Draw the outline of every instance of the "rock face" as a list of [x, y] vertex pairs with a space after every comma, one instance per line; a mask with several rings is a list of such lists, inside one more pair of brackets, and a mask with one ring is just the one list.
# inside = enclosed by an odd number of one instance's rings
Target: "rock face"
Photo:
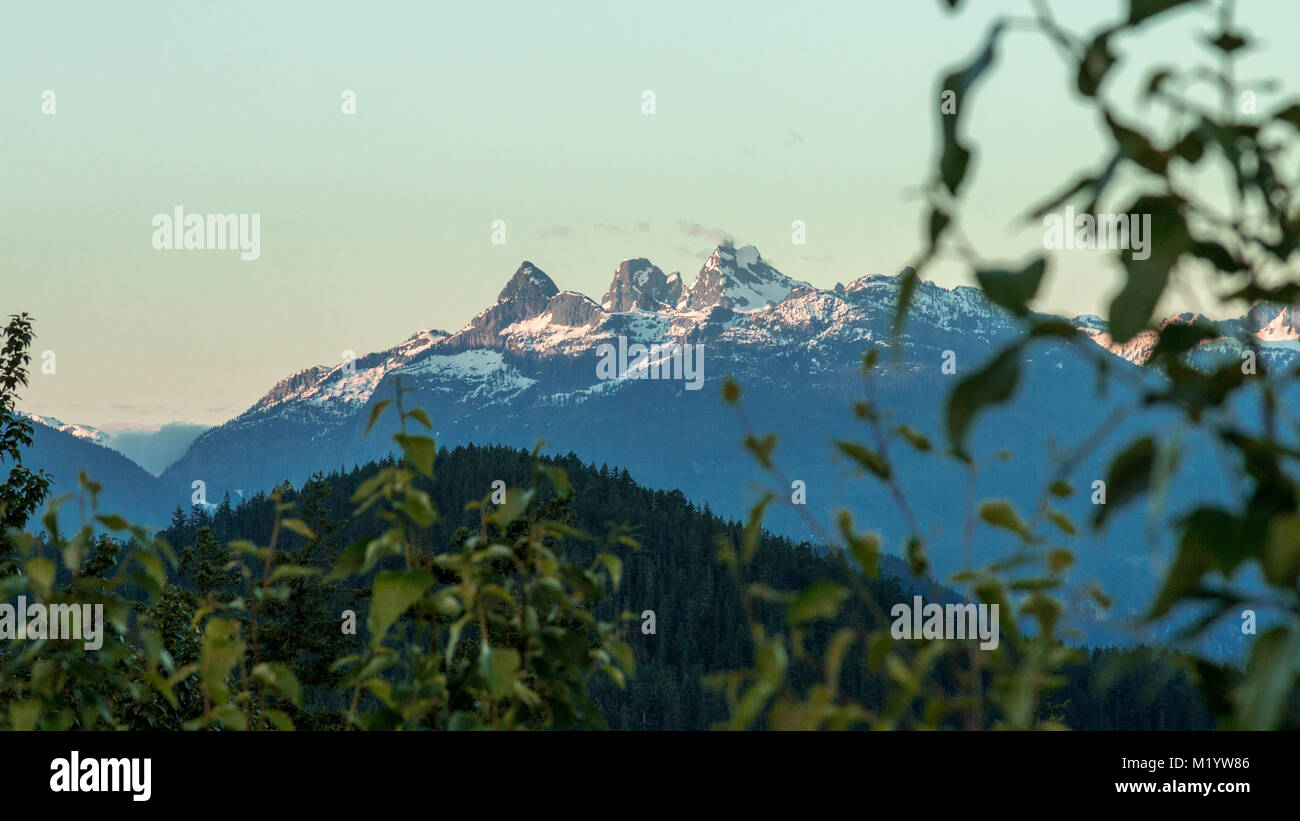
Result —
[[811, 287], [808, 283], [792, 279], [782, 274], [762, 259], [756, 248], [747, 245], [739, 249], [725, 242], [716, 249], [706, 262], [683, 300], [682, 308], [694, 311], [707, 311], [718, 306], [741, 312], [754, 311], [783, 300], [796, 286]]
[[500, 293], [496, 304], [474, 317], [469, 326], [452, 337], [448, 342], [451, 346], [467, 348], [496, 345], [498, 336], [503, 329], [517, 322], [533, 318], [543, 313], [559, 289], [545, 273], [528, 261], [524, 261]]
[[317, 365], [309, 367], [287, 377], [279, 382], [253, 406], [252, 411], [263, 410], [278, 404], [288, 398], [299, 395], [303, 391], [315, 384], [328, 372], [329, 368]]
[[563, 291], [554, 296], [549, 302], [546, 310], [552, 323], [572, 327], [588, 326], [597, 322], [603, 313], [602, 308], [585, 295], [572, 291]]
[[646, 258], [624, 259], [616, 270], [614, 278], [600, 305], [607, 312], [624, 312], [638, 309], [648, 311], [661, 311], [670, 310], [676, 306], [682, 294], [682, 284], [680, 276], [677, 272], [667, 276]]

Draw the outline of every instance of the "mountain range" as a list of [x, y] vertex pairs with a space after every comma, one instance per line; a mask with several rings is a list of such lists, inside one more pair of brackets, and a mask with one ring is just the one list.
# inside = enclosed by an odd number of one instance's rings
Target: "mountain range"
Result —
[[[804, 481], [807, 505], [785, 504], [766, 522], [775, 532], [816, 542], [809, 519], [830, 523], [837, 508], [850, 509], [862, 527], [880, 531], [888, 548], [899, 553], [908, 528], [888, 492], [838, 457], [831, 440], [869, 435], [851, 406], [864, 393], [861, 358], [870, 346], [882, 348], [884, 365], [872, 380], [873, 401], [936, 442], [942, 441], [942, 407], [953, 384], [1020, 331], [1016, 320], [973, 288], [917, 284], [897, 351], [891, 330], [902, 275], [869, 275], [823, 290], [779, 272], [752, 247], [724, 243], [714, 250], [690, 286], [641, 257], [621, 261], [601, 301], [564, 289], [532, 262], [523, 261], [490, 305], [457, 331], [423, 329], [392, 348], [338, 363], [317, 364], [285, 377], [242, 414], [201, 434], [156, 480], [159, 491], [133, 507], [154, 524], [164, 524], [171, 507], [189, 505], [195, 482], [202, 481], [208, 503], [249, 494], [286, 480], [299, 484], [313, 472], [360, 464], [390, 452], [391, 417], [364, 436], [374, 404], [394, 397], [398, 379], [408, 392], [403, 401], [430, 413], [439, 445], [478, 443], [528, 447], [543, 439], [547, 450], [626, 468], [644, 485], [680, 490], [724, 515], [741, 517], [762, 488], [775, 483], [740, 446], [746, 432], [733, 409], [721, 402], [718, 386], [729, 375], [742, 385], [746, 417], [756, 430], [780, 435], [775, 455], [785, 482]], [[976, 487], [979, 497], [1002, 496], [1031, 509], [1054, 453], [1080, 443], [1114, 407], [1134, 400], [1122, 384], [1100, 395], [1091, 366], [1065, 345], [1046, 342], [1027, 350], [1022, 383], [1013, 400], [976, 426], [972, 450], [981, 466]], [[913, 490], [939, 578], [965, 564], [989, 562], [1011, 546], [999, 533], [981, 529], [973, 545], [961, 537], [968, 474], [954, 459], [900, 450], [893, 454], [903, 484]], [[1169, 554], [1164, 535], [1151, 536], [1136, 508], [1116, 517], [1107, 532], [1081, 538], [1080, 584], [1097, 580], [1131, 615], [1148, 598]], [[1300, 320], [1289, 307], [1260, 306], [1241, 319], [1215, 323], [1222, 335], [1201, 345], [1204, 351], [1234, 356], [1249, 339], [1268, 363], [1300, 360]], [[1186, 469], [1169, 497], [1183, 504], [1222, 496], [1229, 490], [1212, 461], [1190, 441]], [[649, 378], [655, 349], [700, 345], [706, 390], [689, 391], [683, 380]], [[1118, 346], [1097, 316], [1078, 316], [1069, 322], [1145, 380], [1153, 375], [1136, 367], [1150, 354], [1153, 332]], [[1077, 615], [1082, 632], [1120, 641], [1135, 638], [1119, 616], [1103, 614], [1079, 596]], [[1112, 445], [1144, 432], [1167, 432], [1176, 419], [1152, 412], [1119, 427]], [[631, 352], [646, 350], [613, 379], [598, 370], [602, 346], [621, 343]], [[1073, 477], [1081, 488], [1105, 473], [1106, 452], [1080, 459]], [[94, 430], [60, 425], [63, 435], [93, 449]], [[1066, 512], [1078, 522], [1091, 517], [1086, 492]], [[1194, 315], [1179, 315], [1168, 322], [1210, 322]], [[791, 500], [790, 486], [777, 486], [781, 499]]]

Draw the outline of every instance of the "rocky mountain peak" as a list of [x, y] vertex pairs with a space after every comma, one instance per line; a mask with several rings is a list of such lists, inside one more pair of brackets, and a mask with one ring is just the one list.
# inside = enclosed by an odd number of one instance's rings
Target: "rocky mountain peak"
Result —
[[560, 291], [548, 275], [528, 261], [524, 260], [498, 296], [498, 303], [509, 301], [522, 301], [536, 303], [544, 306], [547, 301]]
[[680, 275], [675, 272], [667, 276], [646, 258], [624, 259], [618, 267], [608, 290], [600, 305], [608, 312], [622, 312], [638, 309], [650, 311], [672, 310], [681, 298], [682, 286]]
[[707, 310], [718, 305], [742, 313], [758, 310], [783, 299], [796, 287], [812, 287], [807, 283], [787, 277], [764, 260], [754, 246], [735, 247], [731, 242], [724, 242], [718, 246], [705, 263], [694, 282], [683, 298], [680, 307], [686, 310]]

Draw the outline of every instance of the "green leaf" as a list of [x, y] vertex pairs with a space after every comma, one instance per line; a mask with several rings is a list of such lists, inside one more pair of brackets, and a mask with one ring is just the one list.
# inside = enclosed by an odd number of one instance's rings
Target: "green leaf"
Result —
[[981, 504], [978, 511], [980, 518], [991, 525], [1008, 530], [1019, 536], [1021, 540], [1028, 542], [1033, 539], [1027, 526], [1009, 502], [1002, 500], [991, 500]]
[[1151, 17], [1183, 5], [1188, 5], [1200, 2], [1200, 0], [1130, 0], [1129, 7], [1128, 24], [1132, 25], [1140, 23]]
[[910, 445], [920, 452], [927, 452], [931, 450], [932, 446], [929, 438], [920, 433], [909, 425], [903, 424], [896, 429], [896, 432], [909, 442]]
[[616, 589], [619, 585], [621, 580], [623, 565], [622, 561], [618, 556], [606, 553], [598, 554], [597, 560], [606, 568], [610, 575], [611, 581]]
[[1297, 664], [1300, 659], [1300, 631], [1279, 626], [1271, 629], [1255, 640], [1242, 684], [1233, 694], [1236, 710], [1231, 720], [1231, 728], [1241, 730], [1271, 730], [1278, 729], [1287, 700], [1295, 685]]
[[317, 538], [311, 528], [304, 522], [300, 519], [294, 518], [288, 518], [281, 521], [282, 526], [310, 541], [314, 541]]
[[915, 575], [924, 575], [929, 569], [928, 559], [923, 544], [919, 538], [913, 536], [908, 538], [905, 549], [906, 556], [911, 570]]
[[131, 525], [122, 517], [115, 514], [107, 514], [105, 515], [98, 515], [94, 517], [110, 531], [120, 531], [128, 529]]
[[314, 576], [320, 572], [318, 569], [304, 566], [288, 565], [280, 565], [275, 568], [271, 576], [271, 581], [274, 582], [287, 578], [304, 578]]
[[1230, 53], [1249, 45], [1249, 39], [1232, 32], [1225, 31], [1216, 38], [1208, 40], [1209, 43], [1225, 53]]
[[56, 568], [52, 560], [45, 558], [32, 558], [25, 563], [25, 572], [34, 591], [43, 599], [49, 598], [55, 578]]
[[1074, 491], [1073, 487], [1068, 481], [1061, 479], [1054, 480], [1049, 488], [1049, 492], [1054, 496], [1061, 498], [1065, 498], [1071, 496]]
[[930, 212], [928, 222], [928, 229], [929, 241], [932, 249], [935, 245], [940, 237], [947, 228], [951, 222], [951, 218], [949, 214], [939, 207], [935, 207]]
[[1094, 38], [1086, 50], [1080, 62], [1076, 81], [1079, 92], [1088, 98], [1096, 95], [1105, 77], [1116, 61], [1116, 57], [1109, 47], [1108, 41], [1116, 29], [1105, 29]]
[[901, 350], [902, 332], [905, 319], [907, 315], [914, 292], [919, 283], [919, 277], [915, 269], [907, 265], [900, 274], [901, 278], [898, 289], [893, 319], [891, 325], [891, 337], [896, 348]]
[[434, 441], [431, 437], [397, 434], [393, 437], [402, 449], [405, 457], [418, 472], [427, 477], [432, 476], [434, 462], [436, 450]]
[[1146, 259], [1136, 259], [1133, 249], [1119, 254], [1126, 273], [1126, 283], [1112, 301], [1109, 310], [1110, 335], [1117, 344], [1127, 342], [1148, 326], [1151, 317], [1168, 283], [1170, 272], [1181, 255], [1191, 249], [1193, 243], [1182, 215], [1180, 201], [1171, 197], [1144, 196], [1135, 201], [1124, 213], [1138, 215], [1144, 225], [1147, 213], [1151, 218], [1146, 238]]
[[36, 699], [31, 699], [13, 703], [9, 706], [8, 713], [11, 729], [22, 732], [35, 730], [40, 719], [42, 710], [40, 701]]
[[1292, 103], [1276, 111], [1271, 117], [1271, 119], [1286, 123], [1297, 129], [1300, 129], [1300, 103]]
[[1181, 524], [1183, 532], [1175, 561], [1166, 573], [1163, 585], [1147, 617], [1148, 622], [1161, 617], [1184, 599], [1201, 597], [1203, 593], [1202, 579], [1206, 573], [1217, 570], [1227, 576], [1248, 556], [1258, 552], [1258, 544], [1252, 544], [1258, 536], [1243, 528], [1239, 519], [1229, 512], [1212, 508], [1201, 508], [1186, 517]]
[[253, 668], [252, 675], [262, 681], [296, 706], [301, 706], [302, 701], [301, 686], [294, 672], [286, 665], [276, 662], [267, 663], [263, 662]]
[[267, 711], [267, 716], [272, 725], [282, 731], [293, 731], [295, 728], [291, 718], [288, 714], [280, 710], [271, 709]]
[[1100, 527], [1113, 510], [1134, 500], [1147, 491], [1156, 459], [1156, 446], [1152, 437], [1143, 437], [1133, 443], [1117, 456], [1111, 464], [1106, 482], [1106, 504], [1098, 506], [1094, 519], [1094, 526]]
[[410, 520], [420, 527], [431, 527], [439, 518], [438, 513], [430, 496], [423, 491], [416, 488], [407, 487], [402, 506], [402, 509]]
[[402, 571], [384, 571], [377, 574], [373, 585], [368, 623], [371, 634], [372, 645], [378, 646], [393, 623], [411, 606], [418, 601], [437, 582], [433, 575], [425, 571], [406, 570]]
[[510, 487], [507, 491], [505, 503], [499, 506], [491, 516], [504, 526], [514, 521], [523, 515], [535, 494], [535, 489], [522, 490]]
[[203, 686], [211, 691], [215, 688], [223, 687], [227, 676], [244, 657], [245, 644], [240, 638], [240, 625], [237, 621], [213, 617], [205, 622], [200, 658], [200, 673]]
[[490, 695], [495, 699], [500, 699], [510, 690], [520, 665], [520, 656], [516, 650], [509, 648], [491, 648], [483, 645], [480, 655], [479, 670], [487, 684]]
[[1048, 566], [1053, 573], [1058, 573], [1066, 569], [1075, 563], [1075, 557], [1070, 551], [1062, 549], [1052, 550], [1048, 555]]
[[835, 444], [838, 450], [852, 458], [857, 464], [884, 480], [889, 480], [891, 476], [891, 470], [889, 464], [876, 451], [854, 442], [845, 440], [835, 440]]
[[565, 470], [558, 466], [544, 464], [540, 464], [538, 467], [548, 478], [556, 490], [557, 496], [562, 499], [569, 499], [572, 495], [572, 487]]
[[386, 399], [375, 404], [372, 408], [368, 423], [365, 429], [364, 435], [368, 435], [384, 411], [393, 401]]
[[769, 470], [773, 465], [771, 455], [777, 443], [777, 437], [770, 433], [762, 437], [751, 434], [747, 435], [743, 443], [747, 450], [753, 453], [763, 467]]
[[1046, 514], [1048, 519], [1060, 530], [1065, 534], [1069, 536], [1075, 536], [1078, 532], [1077, 528], [1071, 519], [1065, 513], [1054, 510], [1048, 510]]
[[837, 521], [841, 536], [847, 544], [850, 551], [868, 577], [875, 578], [879, 575], [879, 556], [881, 544], [881, 539], [879, 535], [873, 532], [859, 535], [854, 532], [851, 514], [846, 510], [839, 510], [837, 517]]
[[957, 102], [956, 112], [952, 114], [941, 114], [942, 149], [939, 163], [940, 181], [950, 194], [956, 195], [965, 178], [972, 152], [962, 143], [958, 131], [960, 117], [970, 108], [970, 95], [977, 81], [995, 63], [997, 42], [1006, 24], [999, 20], [989, 30], [984, 46], [968, 64], [943, 78], [941, 89], [955, 91]]
[[1003, 403], [1011, 397], [1019, 380], [1019, 359], [1021, 352], [1018, 344], [999, 352], [996, 357], [977, 372], [966, 377], [956, 386], [948, 401], [946, 417], [948, 436], [952, 449], [959, 455], [966, 456], [966, 440], [971, 426], [979, 412], [986, 406]]
[[1286, 588], [1293, 588], [1300, 576], [1300, 517], [1292, 513], [1275, 517], [1270, 526], [1263, 559], [1263, 565], [1266, 577], [1270, 584]]
[[[1105, 118], [1114, 139], [1124, 157], [1128, 158], [1143, 168], [1155, 174], [1162, 175], [1166, 174], [1171, 152], [1158, 150], [1143, 133], [1126, 126], [1113, 117], [1109, 112], [1105, 112]], [[1141, 211], [1130, 211], [1126, 213], [1146, 213]]]
[[798, 624], [821, 619], [833, 619], [848, 596], [848, 590], [841, 585], [830, 581], [822, 581], [815, 583], [798, 593], [787, 605], [786, 611], [788, 619], [793, 623]]
[[425, 426], [426, 429], [432, 431], [433, 427], [431, 420], [426, 411], [422, 408], [416, 408], [406, 413], [407, 417], [415, 419]]
[[1045, 257], [1039, 257], [1018, 271], [1012, 271], [996, 269], [977, 271], [976, 276], [981, 287], [990, 300], [1010, 311], [1017, 316], [1026, 316], [1029, 312], [1028, 303], [1036, 294], [1046, 271], [1047, 261]]

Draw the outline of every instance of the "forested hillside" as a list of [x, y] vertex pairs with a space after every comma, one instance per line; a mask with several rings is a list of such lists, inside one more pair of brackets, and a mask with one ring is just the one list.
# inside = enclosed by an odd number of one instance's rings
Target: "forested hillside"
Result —
[[[724, 698], [705, 684], [708, 675], [749, 665], [753, 647], [737, 583], [716, 559], [718, 537], [739, 541], [745, 524], [721, 519], [677, 492], [649, 490], [634, 483], [625, 470], [585, 464], [572, 456], [539, 462], [563, 468], [573, 489], [570, 499], [543, 498], [539, 509], [607, 542], [629, 535], [640, 548], [621, 547], [622, 582], [598, 608], [606, 619], [632, 613], [624, 629], [637, 663], [624, 691], [601, 677], [592, 692], [612, 729], [706, 729], [728, 718]], [[1063, 670], [1063, 685], [1043, 701], [1041, 713], [1076, 729], [1188, 729], [1213, 727], [1213, 718], [1187, 680], [1162, 658], [1143, 651], [1093, 650]], [[364, 635], [341, 636], [339, 612], [351, 606], [364, 618], [369, 580], [324, 588], [312, 579], [296, 582], [294, 596], [270, 613], [282, 660], [294, 666], [308, 693], [298, 727], [335, 726], [344, 701], [331, 686], [330, 653], [344, 655], [363, 645]], [[480, 512], [465, 505], [488, 497], [496, 480], [512, 488], [530, 485], [538, 460], [527, 452], [505, 448], [468, 446], [438, 453], [435, 481], [422, 486], [444, 518], [429, 530], [432, 551], [447, 550], [480, 526]], [[220, 578], [229, 540], [265, 541], [275, 522], [274, 504], [262, 493], [236, 505], [226, 499], [214, 512], [177, 510], [163, 535], [181, 554], [182, 586], [191, 593], [225, 592], [226, 598], [238, 595], [234, 576]], [[326, 569], [350, 543], [377, 537], [384, 525], [369, 515], [353, 516], [350, 499], [362, 483], [393, 463], [384, 461], [316, 477], [300, 489], [280, 488], [317, 538], [311, 542], [290, 532], [280, 534], [285, 559]], [[857, 572], [841, 557], [764, 533], [744, 583], [760, 583], [776, 590], [798, 590], [825, 578], [843, 580]], [[869, 583], [876, 598], [886, 605], [909, 598], [915, 586], [898, 560], [882, 555], [882, 575]], [[843, 688], [868, 704], [879, 703], [888, 689], [883, 677], [873, 675], [860, 658], [844, 667]], [[579, 566], [591, 563], [601, 545], [573, 540], [563, 547]], [[816, 658], [830, 637], [830, 627], [810, 627], [806, 643]], [[792, 681], [805, 688], [818, 678], [813, 666], [791, 668]], [[954, 592], [927, 584], [923, 592], [933, 600], [954, 600]], [[642, 632], [643, 612], [654, 611], [655, 633]], [[762, 618], [780, 620], [775, 607]]]

